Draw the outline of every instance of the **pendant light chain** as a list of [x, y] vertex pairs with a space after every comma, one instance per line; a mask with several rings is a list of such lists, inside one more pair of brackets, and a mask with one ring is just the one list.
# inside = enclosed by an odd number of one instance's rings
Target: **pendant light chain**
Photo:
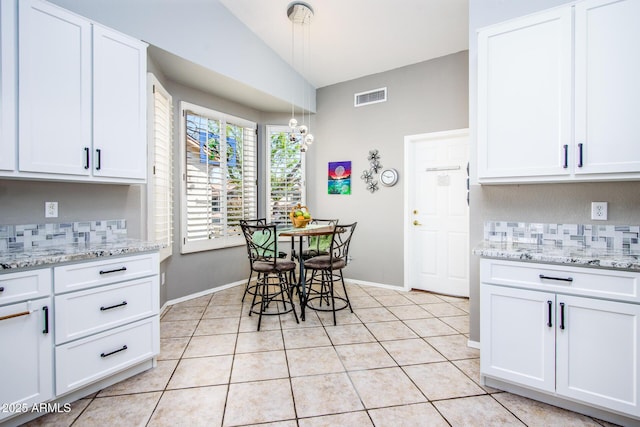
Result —
[[[300, 151], [305, 152], [309, 145], [313, 144], [314, 138], [310, 132], [311, 120], [311, 94], [305, 79], [308, 66], [308, 60], [307, 56], [310, 55], [310, 41], [311, 33], [310, 29], [311, 19], [314, 13], [312, 8], [308, 4], [301, 2], [294, 2], [288, 6], [287, 15], [292, 24], [292, 42], [291, 60], [292, 66], [295, 72], [299, 74], [302, 87], [301, 120], [300, 125], [295, 117], [295, 92], [292, 91], [292, 116], [288, 123], [291, 130], [289, 141], [300, 144]], [[300, 24], [299, 32], [302, 39], [298, 47], [296, 44], [296, 24]], [[296, 46], [302, 56], [299, 64], [297, 64], [296, 58]], [[292, 87], [295, 88], [295, 81]]]

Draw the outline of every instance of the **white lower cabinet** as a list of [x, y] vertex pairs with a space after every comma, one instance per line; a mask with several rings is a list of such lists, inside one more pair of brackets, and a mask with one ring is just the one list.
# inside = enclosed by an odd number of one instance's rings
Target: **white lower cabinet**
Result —
[[640, 416], [640, 404], [639, 400], [640, 384], [640, 305], [563, 295], [558, 295], [557, 309], [559, 318], [556, 349], [557, 356], [556, 377], [556, 391], [560, 395], [632, 415]]
[[56, 347], [56, 394], [61, 395], [101, 379], [143, 361], [153, 357], [159, 353], [159, 323], [158, 316], [147, 319], [78, 340]]
[[159, 256], [156, 252], [120, 257], [111, 257], [96, 261], [58, 266], [53, 269], [55, 298], [56, 344], [55, 352], [56, 394], [62, 395], [109, 376], [143, 361], [151, 359], [159, 353]]
[[483, 285], [481, 291], [481, 311], [482, 315], [481, 328], [482, 349], [481, 356], [481, 369], [483, 373], [545, 391], [555, 391], [555, 328], [548, 326], [549, 301], [555, 302], [555, 294], [489, 285]]
[[33, 405], [49, 400], [53, 397], [53, 365], [51, 309], [51, 297], [29, 300], [0, 307], [0, 341], [2, 348], [0, 352], [0, 370], [2, 378], [0, 382], [0, 421], [21, 413], [30, 412]]
[[[481, 263], [481, 375], [580, 403], [634, 417], [640, 417], [640, 318], [639, 290], [640, 274], [634, 273], [483, 259]], [[608, 279], [625, 285], [629, 293], [618, 292], [620, 302], [578, 295], [588, 289], [588, 293], [608, 292]], [[537, 283], [533, 283], [532, 271], [538, 268]], [[600, 290], [592, 285], [598, 283]]]

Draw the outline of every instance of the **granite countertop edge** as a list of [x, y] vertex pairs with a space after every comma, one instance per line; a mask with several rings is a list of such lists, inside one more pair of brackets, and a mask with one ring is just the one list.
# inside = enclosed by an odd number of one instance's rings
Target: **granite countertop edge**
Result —
[[573, 247], [563, 248], [549, 247], [542, 245], [495, 242], [485, 241], [473, 249], [472, 253], [481, 257], [503, 259], [507, 260], [552, 263], [565, 265], [634, 271], [640, 271], [640, 253], [629, 253], [621, 251], [602, 249], [582, 249]]
[[167, 246], [166, 244], [133, 239], [109, 243], [93, 244], [70, 244], [47, 248], [28, 250], [16, 250], [0, 251], [0, 272], [6, 272], [18, 269], [53, 266], [57, 264], [97, 259], [105, 257], [116, 256], [156, 251]]

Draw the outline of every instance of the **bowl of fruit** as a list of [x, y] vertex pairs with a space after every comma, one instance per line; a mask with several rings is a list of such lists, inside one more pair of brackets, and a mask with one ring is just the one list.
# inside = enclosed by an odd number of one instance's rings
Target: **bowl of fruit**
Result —
[[302, 206], [299, 204], [295, 207], [294, 207], [290, 213], [290, 217], [293, 224], [294, 228], [304, 228], [312, 219], [307, 207], [306, 206]]

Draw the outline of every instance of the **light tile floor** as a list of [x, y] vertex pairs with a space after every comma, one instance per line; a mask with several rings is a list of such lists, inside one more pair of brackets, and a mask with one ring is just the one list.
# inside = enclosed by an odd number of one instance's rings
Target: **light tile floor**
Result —
[[29, 425], [82, 426], [264, 426], [279, 427], [360, 426], [611, 426], [605, 422], [479, 385], [479, 351], [467, 346], [469, 327], [468, 300], [420, 292], [405, 292], [350, 284], [347, 288], [355, 311], [342, 310], [338, 314], [338, 326], [333, 326], [331, 315], [307, 310], [307, 321], [296, 324], [292, 314], [263, 318], [261, 332], [256, 331], [257, 315], [248, 316], [248, 304], [240, 304], [244, 288], [240, 286], [170, 306], [161, 317], [161, 350], [157, 367], [74, 403], [70, 413], [50, 414], [33, 421]]

